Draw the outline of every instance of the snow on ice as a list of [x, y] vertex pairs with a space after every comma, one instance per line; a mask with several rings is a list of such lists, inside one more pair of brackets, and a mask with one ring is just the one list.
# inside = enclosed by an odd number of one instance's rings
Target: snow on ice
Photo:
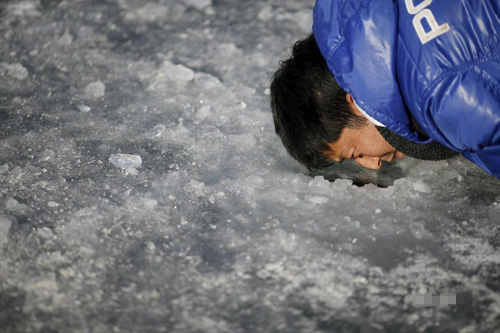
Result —
[[[500, 325], [500, 182], [459, 156], [448, 161], [424, 162], [406, 158], [374, 172], [346, 161], [319, 174], [310, 174], [288, 156], [275, 134], [269, 104], [269, 81], [280, 60], [288, 56], [292, 43], [310, 33], [313, 1], [291, 0], [246, 1], [90, 0], [13, 0], [0, 2], [0, 332], [431, 332], [495, 332]], [[421, 306], [429, 295], [457, 301], [450, 306]]]

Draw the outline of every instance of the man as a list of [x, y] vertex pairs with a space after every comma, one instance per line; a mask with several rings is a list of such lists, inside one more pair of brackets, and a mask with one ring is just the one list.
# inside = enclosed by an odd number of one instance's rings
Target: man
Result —
[[434, 160], [448, 158], [459, 153], [489, 173], [500, 178], [500, 2], [491, 0], [458, 0], [451, 3], [446, 0], [424, 0], [417, 3], [412, 0], [318, 0], [314, 10], [313, 36], [295, 44], [291, 58], [283, 62], [273, 79], [271, 87], [271, 103], [277, 133], [292, 156], [310, 169], [326, 167], [332, 161], [352, 159], [363, 166], [375, 169], [381, 166], [382, 161], [391, 161], [406, 154], [417, 158]]

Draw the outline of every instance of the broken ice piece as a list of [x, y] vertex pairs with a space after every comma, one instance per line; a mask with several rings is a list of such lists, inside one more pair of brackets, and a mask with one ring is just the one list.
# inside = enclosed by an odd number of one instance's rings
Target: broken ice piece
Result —
[[211, 110], [211, 106], [209, 105], [205, 105], [201, 107], [200, 108], [195, 115], [196, 119], [202, 120], [205, 120], [210, 114]]
[[77, 105], [78, 109], [82, 112], [86, 112], [84, 113], [91, 111], [91, 107], [87, 106], [87, 105], [86, 105], [81, 104]]
[[169, 12], [169, 8], [165, 6], [151, 2], [148, 2], [147, 4], [140, 8], [137, 12], [138, 17], [143, 20], [153, 22], [161, 19], [167, 17]]
[[172, 81], [189, 82], [194, 79], [195, 74], [193, 70], [181, 64], [176, 65], [169, 61], [165, 60], [162, 65], [162, 72], [160, 73], [160, 77], [165, 76], [168, 80]]
[[165, 126], [160, 124], [155, 126], [150, 130], [145, 133], [146, 137], [151, 138], [159, 137], [164, 132], [166, 128]]
[[137, 173], [139, 173], [137, 169], [133, 168], [128, 168], [124, 170], [126, 174], [135, 176], [139, 174]]
[[142, 161], [141, 157], [137, 155], [123, 154], [112, 154], [109, 159], [109, 163], [110, 162], [115, 166], [122, 169], [131, 169], [139, 167], [142, 163]]
[[9, 76], [20, 81], [25, 80], [28, 76], [29, 75], [28, 71], [22, 64], [18, 63], [13, 63], [15, 64], [3, 64], [3, 67], [6, 69]]
[[5, 217], [1, 216], [0, 217], [0, 247], [7, 243], [8, 239], [9, 230], [11, 227], [11, 221]]
[[9, 169], [9, 168], [8, 164], [4, 164], [0, 166], [0, 174], [7, 172]]
[[66, 32], [58, 39], [57, 43], [62, 46], [66, 46], [70, 45], [73, 41], [73, 38], [71, 34], [67, 32]]
[[191, 6], [199, 10], [200, 10], [209, 6], [212, 5], [212, 0], [183, 0], [184, 4], [188, 5], [186, 6]]
[[97, 99], [103, 97], [105, 94], [105, 85], [99, 80], [100, 81], [93, 82], [88, 85], [85, 89], [85, 93], [87, 97], [93, 99]]

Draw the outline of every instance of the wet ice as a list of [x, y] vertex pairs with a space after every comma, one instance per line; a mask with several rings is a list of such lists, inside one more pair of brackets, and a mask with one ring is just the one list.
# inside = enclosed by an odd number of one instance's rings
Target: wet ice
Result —
[[[128, 332], [296, 332], [417, 331], [436, 330], [494, 332], [499, 321], [499, 182], [462, 158], [438, 162], [423, 162], [406, 158], [375, 173], [347, 162], [334, 166], [321, 175], [310, 174], [288, 156], [275, 134], [269, 107], [269, 81], [281, 58], [286, 57], [293, 42], [310, 32], [312, 4], [297, 0], [241, 1], [14, 1], [0, 3], [0, 39], [0, 78], [0, 305], [0, 327], [7, 332], [63, 331]], [[419, 307], [414, 300], [431, 293], [468, 295], [470, 302], [462, 307]]]

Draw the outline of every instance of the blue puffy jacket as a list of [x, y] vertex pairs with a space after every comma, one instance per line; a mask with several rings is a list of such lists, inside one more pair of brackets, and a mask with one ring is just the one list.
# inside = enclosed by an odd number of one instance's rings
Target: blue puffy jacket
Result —
[[[414, 142], [426, 143], [433, 139], [458, 152], [492, 175], [500, 178], [500, 0], [318, 0], [315, 7], [313, 29], [316, 40], [329, 68], [342, 88], [352, 95], [357, 104], [370, 116], [398, 134]], [[410, 112], [431, 139], [424, 139], [411, 129], [409, 116]]]

